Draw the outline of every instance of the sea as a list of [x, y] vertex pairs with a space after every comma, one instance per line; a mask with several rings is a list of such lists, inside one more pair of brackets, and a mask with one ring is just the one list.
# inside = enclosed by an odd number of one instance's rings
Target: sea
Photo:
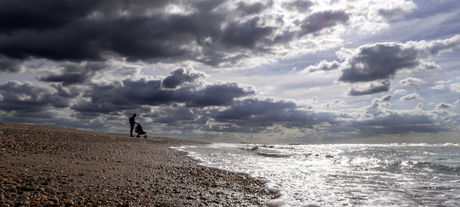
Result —
[[247, 174], [253, 178], [265, 180], [267, 190], [279, 193], [280, 197], [268, 202], [267, 206], [281, 207], [294, 206], [306, 206], [310, 207], [321, 206], [449, 206], [456, 207], [460, 206], [460, 144], [298, 144], [294, 145], [284, 144], [215, 143], [210, 145], [200, 146], [181, 146], [173, 149], [185, 152], [193, 159], [199, 161], [199, 165], [213, 169]]

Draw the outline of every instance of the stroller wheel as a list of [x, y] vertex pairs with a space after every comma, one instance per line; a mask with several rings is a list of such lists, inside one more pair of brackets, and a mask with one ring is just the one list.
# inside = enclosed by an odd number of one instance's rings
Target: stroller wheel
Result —
[[144, 138], [147, 138], [147, 135], [145, 135]]
[[138, 138], [141, 136], [139, 135], [135, 136]]

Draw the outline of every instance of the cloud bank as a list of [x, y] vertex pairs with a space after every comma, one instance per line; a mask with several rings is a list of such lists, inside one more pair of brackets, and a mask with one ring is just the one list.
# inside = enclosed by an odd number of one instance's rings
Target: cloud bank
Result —
[[[213, 139], [224, 137], [230, 140], [282, 137], [287, 140], [326, 139], [340, 139], [397, 134], [449, 132], [458, 129], [459, 117], [456, 105], [450, 93], [460, 93], [460, 86], [454, 70], [448, 72], [453, 76], [445, 80], [415, 72], [427, 71], [431, 72], [454, 63], [436, 59], [441, 53], [458, 49], [460, 38], [454, 27], [443, 26], [451, 32], [436, 36], [423, 32], [424, 37], [395, 32], [400, 24], [419, 18], [418, 7], [414, 2], [402, 0], [386, 1], [369, 0], [345, 1], [315, 1], [311, 0], [253, 1], [208, 0], [192, 1], [137, 1], [109, 0], [93, 1], [5, 0], [0, 3], [0, 73], [22, 78], [0, 83], [0, 122], [34, 123], [113, 132], [125, 132], [127, 117], [136, 111], [140, 122], [160, 136], [187, 138]], [[434, 92], [445, 98], [429, 104]], [[313, 78], [307, 74], [321, 72]], [[290, 69], [306, 68], [301, 72]], [[326, 76], [324, 80], [314, 79]]]

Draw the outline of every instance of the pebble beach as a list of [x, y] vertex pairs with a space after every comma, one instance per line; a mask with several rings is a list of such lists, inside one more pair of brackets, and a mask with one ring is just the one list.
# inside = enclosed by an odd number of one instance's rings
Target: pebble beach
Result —
[[265, 206], [268, 201], [279, 196], [275, 193], [265, 190], [263, 181], [249, 178], [247, 175], [209, 169], [197, 166], [197, 162], [187, 157], [184, 153], [169, 148], [184, 145], [199, 145], [210, 144], [205, 142], [158, 137], [138, 138], [123, 134], [96, 133], [56, 127], [33, 125], [0, 123], [0, 206], [141, 206]]

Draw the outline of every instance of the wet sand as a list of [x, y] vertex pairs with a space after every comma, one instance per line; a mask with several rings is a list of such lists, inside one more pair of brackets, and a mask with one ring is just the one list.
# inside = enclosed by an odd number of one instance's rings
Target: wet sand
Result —
[[188, 158], [185, 153], [170, 149], [171, 146], [209, 144], [204, 142], [157, 137], [138, 138], [123, 134], [112, 134], [88, 132], [56, 127], [31, 125], [0, 123], [0, 206], [188, 206], [264, 206], [270, 200], [279, 195], [267, 191], [264, 187], [263, 181], [251, 179], [246, 175], [214, 170], [196, 166], [196, 162]]

